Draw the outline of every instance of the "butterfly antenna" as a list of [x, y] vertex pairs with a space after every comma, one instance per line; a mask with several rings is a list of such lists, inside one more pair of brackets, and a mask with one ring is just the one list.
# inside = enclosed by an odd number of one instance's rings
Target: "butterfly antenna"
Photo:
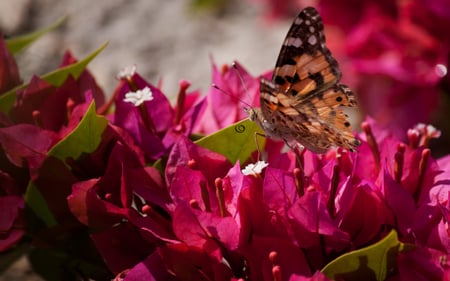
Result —
[[[236, 62], [232, 62], [232, 64], [231, 65], [234, 70], [239, 78], [239, 79], [246, 94], [249, 99], [250, 101], [251, 99], [251, 98], [249, 94], [249, 90], [248, 89], [241, 73]], [[249, 108], [252, 108], [250, 105]], [[248, 103], [245, 105], [249, 105]]]
[[239, 101], [247, 107], [249, 108], [253, 108], [252, 107], [250, 104], [246, 102], [242, 99], [236, 96], [234, 96], [227, 92], [221, 88], [216, 84], [212, 83], [211, 86], [212, 87], [226, 95]]
[[244, 80], [240, 72], [236, 63], [237, 62], [232, 62], [232, 66], [233, 68], [236, 72], [244, 89], [247, 94], [248, 92], [248, 88], [247, 88]]
[[254, 134], [254, 139], [255, 145], [257, 149], [258, 154], [257, 157], [257, 161], [266, 161], [267, 155], [264, 155], [264, 154], [260, 148], [259, 144], [257, 139], [258, 137], [267, 138], [267, 136], [263, 134], [256, 132]]

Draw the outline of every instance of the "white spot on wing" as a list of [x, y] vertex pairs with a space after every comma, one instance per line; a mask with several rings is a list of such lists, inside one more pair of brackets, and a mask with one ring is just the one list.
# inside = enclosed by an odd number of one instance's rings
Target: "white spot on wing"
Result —
[[305, 24], [309, 26], [311, 24], [310, 20], [306, 20], [305, 23]]
[[308, 39], [308, 43], [311, 45], [315, 45], [317, 43], [317, 39], [315, 35], [311, 35]]
[[303, 42], [302, 41], [300, 38], [296, 37], [289, 37], [285, 39], [284, 45], [287, 46], [293, 46], [297, 48], [301, 46]]
[[303, 19], [298, 17], [297, 17], [294, 22], [296, 25], [299, 25], [303, 23]]
[[261, 93], [261, 98], [263, 98], [265, 100], [270, 101], [268, 102], [276, 104], [278, 103], [278, 99], [271, 93]]
[[310, 25], [309, 30], [312, 34], [315, 30], [316, 29], [312, 26], [311, 27]]

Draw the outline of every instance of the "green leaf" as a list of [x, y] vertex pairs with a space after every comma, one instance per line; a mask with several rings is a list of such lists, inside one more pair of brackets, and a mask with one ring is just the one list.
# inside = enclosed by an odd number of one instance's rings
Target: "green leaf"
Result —
[[238, 122], [223, 129], [211, 135], [204, 137], [197, 141], [195, 143], [225, 156], [231, 163], [235, 163], [238, 159], [242, 164], [247, 160], [254, 151], [263, 149], [265, 144], [265, 138], [258, 135], [263, 135], [263, 131], [255, 122], [245, 119], [245, 120]]
[[18, 53], [45, 34], [57, 28], [63, 24], [67, 19], [67, 17], [63, 17], [59, 19], [54, 23], [48, 26], [28, 34], [23, 35], [19, 36], [6, 40], [6, 45], [9, 51], [14, 55]]
[[101, 142], [103, 132], [108, 123], [108, 120], [102, 116], [97, 115], [95, 109], [95, 103], [93, 100], [86, 113], [76, 128], [66, 137], [54, 146], [49, 152], [49, 156], [53, 156], [63, 161], [70, 157], [77, 160], [83, 153], [91, 153], [96, 150]]
[[[88, 154], [93, 152], [97, 149], [101, 142], [103, 133], [108, 123], [107, 119], [102, 116], [97, 115], [95, 109], [95, 102], [93, 101], [78, 125], [74, 130], [58, 143], [48, 152], [48, 156], [56, 158], [63, 162], [68, 167], [65, 160], [69, 157], [76, 160], [84, 153]], [[42, 194], [39, 186], [32, 182], [30, 182], [27, 188], [25, 199], [27, 206], [34, 216], [41, 221], [48, 227], [56, 226], [58, 224], [57, 220], [49, 208], [48, 203]], [[70, 180], [58, 169], [55, 175], [51, 174], [58, 166], [51, 166], [53, 162], [49, 162], [46, 170], [41, 166], [41, 185], [43, 181], [50, 185], [52, 179], [62, 185], [67, 184], [64, 180]], [[45, 176], [51, 176], [51, 180], [46, 179]]]
[[52, 226], [56, 226], [58, 223], [55, 217], [49, 208], [45, 199], [42, 195], [38, 188], [34, 183], [30, 181], [27, 187], [25, 195], [25, 201], [27, 206], [34, 216], [33, 221], [34, 223], [38, 219], [43, 222], [46, 226], [50, 227]]
[[34, 247], [30, 249], [28, 257], [34, 271], [38, 273], [42, 278], [38, 280], [54, 281], [67, 280], [112, 280], [114, 277], [111, 272], [107, 270], [96, 249], [94, 249], [90, 237], [83, 232], [78, 231], [75, 233], [65, 233], [64, 238], [66, 242], [63, 246], [56, 243], [50, 247]]
[[[106, 47], [108, 43], [106, 43], [98, 49], [82, 60], [49, 73], [45, 74], [40, 78], [52, 85], [58, 87], [62, 85], [66, 80], [69, 75], [70, 75], [77, 79], [86, 68], [89, 63]], [[7, 92], [0, 96], [0, 112], [8, 113], [15, 101], [16, 97], [16, 92], [25, 88], [29, 85], [27, 84], [23, 84]]]
[[80, 78], [79, 77], [86, 68], [89, 63], [109, 44], [106, 42], [98, 49], [92, 53], [82, 60], [74, 64], [69, 65], [49, 73], [41, 77], [44, 80], [52, 85], [57, 87], [62, 85], [66, 80], [69, 75], [70, 75], [76, 79]]
[[376, 243], [365, 248], [350, 252], [339, 257], [331, 262], [322, 269], [322, 272], [329, 278], [335, 280], [345, 280], [349, 281], [354, 280], [384, 280], [396, 271], [396, 257], [398, 253], [408, 250], [411, 247], [399, 241], [396, 233], [393, 229], [384, 239]]
[[0, 96], [0, 111], [7, 114], [12, 107], [14, 103], [16, 98], [16, 94], [15, 91], [13, 92], [10, 91]]

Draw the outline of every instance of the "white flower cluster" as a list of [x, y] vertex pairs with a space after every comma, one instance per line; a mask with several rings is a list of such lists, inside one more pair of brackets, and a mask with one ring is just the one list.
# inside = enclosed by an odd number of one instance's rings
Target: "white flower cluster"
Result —
[[136, 107], [140, 106], [143, 102], [153, 100], [153, 95], [149, 87], [145, 87], [144, 89], [138, 90], [134, 92], [130, 92], [126, 93], [124, 101], [132, 103]]
[[258, 161], [254, 164], [252, 163], [246, 166], [242, 171], [243, 175], [251, 175], [255, 176], [261, 173], [264, 168], [268, 166], [268, 163], [267, 163], [263, 161]]

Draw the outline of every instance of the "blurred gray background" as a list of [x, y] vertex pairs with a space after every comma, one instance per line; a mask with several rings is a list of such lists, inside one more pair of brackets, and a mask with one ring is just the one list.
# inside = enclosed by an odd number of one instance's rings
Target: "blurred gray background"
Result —
[[261, 5], [252, 4], [251, 1], [225, 1], [222, 8], [198, 9], [193, 8], [192, 1], [142, 0], [80, 0], [76, 1], [62, 0], [1, 0], [0, 5], [0, 30], [8, 36], [22, 34], [50, 24], [65, 15], [70, 16], [65, 24], [57, 30], [43, 37], [19, 56], [19, 64], [24, 82], [28, 81], [31, 74], [42, 74], [52, 70], [60, 63], [64, 51], [68, 49], [80, 60], [109, 40], [109, 46], [88, 67], [108, 96], [116, 84], [115, 76], [120, 69], [136, 63], [138, 72], [155, 85], [163, 78], [163, 91], [170, 96], [177, 92], [179, 79], [186, 79], [192, 82], [192, 88], [208, 89], [211, 78], [210, 55], [220, 65], [237, 60], [255, 76], [273, 67], [283, 38], [290, 24], [290, 20], [270, 23], [261, 16]]

